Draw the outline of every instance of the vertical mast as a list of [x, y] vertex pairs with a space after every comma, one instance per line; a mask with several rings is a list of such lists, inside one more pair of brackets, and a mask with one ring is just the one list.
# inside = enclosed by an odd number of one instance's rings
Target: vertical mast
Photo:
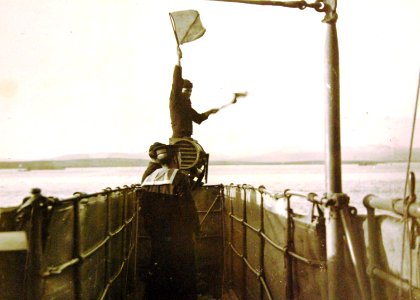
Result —
[[326, 25], [325, 62], [325, 94], [326, 98], [325, 129], [325, 186], [328, 199], [331, 204], [326, 209], [326, 246], [328, 286], [328, 299], [331, 300], [339, 299], [340, 292], [339, 287], [339, 273], [343, 259], [343, 248], [340, 236], [342, 231], [340, 221], [340, 201], [342, 193], [341, 160], [340, 112], [340, 93], [339, 70], [339, 57], [338, 42], [336, 26], [337, 17], [336, 10], [336, 0], [324, 0], [326, 16], [323, 21]]
[[340, 120], [340, 97], [339, 64], [339, 52], [336, 25], [337, 18], [336, 9], [336, 0], [324, 0], [326, 16], [323, 21], [327, 26], [326, 30], [325, 79], [326, 96], [325, 145], [325, 180], [328, 203], [326, 209], [326, 245], [327, 265], [328, 287], [328, 300], [340, 299], [341, 295], [345, 294], [341, 280], [340, 272], [343, 268], [344, 256], [344, 248], [343, 237], [345, 237], [350, 253], [359, 289], [360, 298], [365, 300], [370, 299], [369, 292], [361, 255], [357, 249], [357, 244], [356, 237], [352, 229], [348, 203], [350, 198], [342, 192], [341, 151]]
[[[337, 32], [336, 27], [337, 15], [335, 11], [335, 3], [333, 8], [326, 8], [327, 14], [324, 20], [327, 26], [325, 50], [325, 78], [326, 100], [326, 120], [325, 124], [326, 128], [325, 149], [326, 187], [326, 192], [329, 194], [342, 193], [341, 162], [341, 147], [340, 124], [340, 98], [339, 65], [339, 54]], [[333, 11], [328, 12], [329, 9], [334, 9]], [[334, 0], [325, 2], [335, 2]]]

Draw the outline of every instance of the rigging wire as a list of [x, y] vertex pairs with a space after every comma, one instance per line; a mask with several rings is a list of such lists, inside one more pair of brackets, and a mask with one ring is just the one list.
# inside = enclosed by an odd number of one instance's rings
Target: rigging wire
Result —
[[[418, 82], [417, 89], [416, 98], [412, 126], [410, 142], [408, 160], [407, 165], [406, 176], [403, 201], [404, 201], [404, 210], [403, 219], [404, 223], [403, 228], [402, 245], [401, 258], [401, 262], [400, 271], [401, 277], [403, 277], [404, 263], [404, 259], [405, 241], [406, 233], [408, 230], [408, 224], [409, 220], [408, 211], [408, 207], [410, 203], [407, 198], [407, 192], [409, 181], [409, 176], [411, 165], [414, 136], [419, 98], [420, 90], [420, 70], [419, 72]], [[412, 252], [409, 248], [409, 264], [410, 268], [409, 269], [409, 299], [412, 300]], [[399, 298], [401, 298], [401, 294], [402, 290], [400, 285], [399, 294]]]

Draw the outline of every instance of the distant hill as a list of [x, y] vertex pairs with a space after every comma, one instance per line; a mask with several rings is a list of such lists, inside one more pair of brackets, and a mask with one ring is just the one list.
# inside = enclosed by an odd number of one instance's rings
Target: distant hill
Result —
[[[77, 154], [58, 157], [50, 160], [30, 161], [0, 161], [0, 168], [26, 169], [30, 170], [41, 169], [55, 169], [72, 168], [95, 167], [127, 167], [146, 166], [149, 161], [147, 153], [134, 154], [116, 153], [101, 153], [99, 154]], [[279, 151], [267, 153], [255, 156], [251, 156], [234, 158], [228, 158], [223, 155], [210, 155], [210, 165], [216, 165], [255, 164], [317, 164], [324, 162], [324, 153], [306, 151], [306, 152], [289, 150], [285, 151]], [[406, 162], [408, 155], [408, 150], [400, 148], [382, 147], [367, 147], [362, 149], [344, 148], [342, 151], [342, 159], [343, 163], [367, 164], [373, 163], [396, 162]], [[412, 155], [412, 161], [420, 162], [420, 148], [414, 148]]]
[[148, 164], [148, 160], [140, 159], [114, 158], [92, 158], [90, 159], [83, 159], [61, 160], [53, 160], [31, 161], [26, 161], [0, 162], [0, 168], [5, 169], [39, 170], [55, 169], [76, 168], [101, 167], [122, 167], [145, 166]]
[[148, 154], [149, 153], [137, 153], [133, 154], [129, 153], [98, 153], [94, 154], [80, 154], [66, 155], [54, 158], [51, 160], [76, 160], [97, 159], [118, 159], [122, 158], [129, 159], [142, 159], [147, 160], [149, 159]]
[[[407, 161], [408, 155], [408, 150], [401, 148], [394, 148], [383, 146], [370, 146], [372, 147], [356, 148], [342, 148], [342, 162], [402, 162]], [[248, 161], [265, 163], [280, 162], [303, 162], [324, 161], [325, 157], [324, 153], [307, 151], [294, 151], [289, 149], [284, 151], [280, 150], [259, 155], [240, 158], [239, 161]], [[420, 148], [413, 148], [412, 161], [420, 161]]]
[[[343, 160], [352, 161], [356, 160], [377, 161], [395, 161], [402, 162], [407, 161], [409, 153], [409, 149], [405, 148], [395, 148], [384, 146], [373, 146], [360, 149], [350, 148], [344, 148], [342, 151]], [[412, 161], [420, 161], [420, 148], [414, 148], [412, 152]]]

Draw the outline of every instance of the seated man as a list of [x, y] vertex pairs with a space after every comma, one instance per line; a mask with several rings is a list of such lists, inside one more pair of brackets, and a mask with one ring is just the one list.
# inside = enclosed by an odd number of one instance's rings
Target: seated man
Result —
[[164, 144], [157, 142], [156, 142], [150, 146], [149, 149], [149, 153], [150, 161], [145, 171], [142, 176], [141, 181], [142, 183], [145, 179], [145, 178], [155, 171], [157, 169], [161, 168], [161, 166], [159, 162], [157, 160], [156, 148], [160, 147], [160, 146], [164, 145]]
[[191, 192], [188, 177], [179, 171], [180, 155], [175, 145], [162, 145], [156, 149], [157, 161], [163, 166], [146, 177], [142, 185], [143, 193], [140, 199], [141, 213], [144, 219], [145, 228], [151, 238], [151, 260], [149, 274], [146, 284], [146, 299], [177, 299], [181, 300], [196, 299], [196, 273], [194, 251], [194, 236], [199, 234], [199, 224], [195, 204]]

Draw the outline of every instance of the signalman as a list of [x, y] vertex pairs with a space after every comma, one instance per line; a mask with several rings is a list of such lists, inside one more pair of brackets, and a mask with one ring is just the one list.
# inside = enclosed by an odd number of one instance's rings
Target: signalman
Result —
[[173, 80], [169, 106], [171, 119], [172, 131], [173, 131], [172, 138], [191, 138], [193, 131], [193, 126], [192, 122], [199, 124], [208, 119], [209, 115], [217, 113], [221, 109], [231, 104], [236, 103], [237, 98], [246, 96], [246, 93], [235, 93], [233, 99], [230, 103], [219, 108], [213, 108], [203, 113], [199, 113], [192, 108], [190, 97], [192, 92], [193, 85], [188, 79], [183, 79], [181, 63], [182, 53], [180, 47], [182, 44], [193, 41], [203, 36], [206, 30], [202, 25], [197, 11], [193, 10], [188, 10], [169, 13], [177, 43], [178, 63], [175, 67], [173, 75]]
[[219, 109], [211, 109], [201, 114], [192, 108], [190, 97], [192, 92], [193, 84], [188, 80], [182, 78], [182, 68], [180, 65], [176, 65], [174, 69], [172, 88], [170, 98], [170, 111], [172, 130], [173, 133], [172, 138], [191, 138], [193, 131], [193, 122], [200, 124], [207, 119], [212, 114], [218, 113]]

